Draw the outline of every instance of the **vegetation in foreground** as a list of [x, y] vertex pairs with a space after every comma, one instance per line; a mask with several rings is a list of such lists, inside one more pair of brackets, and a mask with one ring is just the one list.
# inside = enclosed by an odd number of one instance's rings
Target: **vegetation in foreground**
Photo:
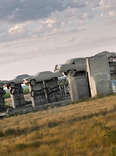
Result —
[[[24, 95], [29, 94], [29, 88], [27, 87], [28, 88], [23, 88], [23, 93]], [[5, 99], [10, 98], [10, 92], [6, 92], [6, 94], [4, 96]]]
[[35, 113], [31, 113], [24, 115], [7, 118], [0, 121], [0, 156], [116, 156], [116, 106], [115, 108], [116, 95], [107, 97], [80, 103], [52, 109], [44, 111], [40, 111]]

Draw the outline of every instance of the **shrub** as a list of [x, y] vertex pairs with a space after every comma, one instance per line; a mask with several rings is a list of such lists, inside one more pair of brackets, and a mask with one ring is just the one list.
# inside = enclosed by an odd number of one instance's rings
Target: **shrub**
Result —
[[4, 96], [4, 98], [7, 98], [5, 99], [10, 98], [10, 93], [6, 93]]
[[29, 88], [24, 88], [23, 91], [24, 94], [28, 94], [29, 92]]

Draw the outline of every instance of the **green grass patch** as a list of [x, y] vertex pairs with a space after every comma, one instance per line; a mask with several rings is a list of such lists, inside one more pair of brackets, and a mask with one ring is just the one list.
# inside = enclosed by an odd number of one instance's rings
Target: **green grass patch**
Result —
[[29, 92], [29, 88], [23, 88], [23, 92], [24, 94], [28, 94]]
[[116, 156], [116, 147], [113, 147], [112, 150], [112, 155], [110, 156]]
[[107, 141], [112, 144], [116, 144], [116, 130], [112, 130], [108, 132], [105, 134], [105, 137], [107, 137]]
[[10, 98], [10, 96], [11, 98], [10, 93], [6, 93], [4, 96], [5, 99]]

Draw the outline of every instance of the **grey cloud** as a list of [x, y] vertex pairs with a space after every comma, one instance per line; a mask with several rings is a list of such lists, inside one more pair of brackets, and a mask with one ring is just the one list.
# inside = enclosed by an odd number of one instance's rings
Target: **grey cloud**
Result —
[[52, 12], [57, 11], [61, 11], [68, 7], [77, 8], [84, 7], [85, 5], [84, 1], [80, 0], [79, 1], [61, 0], [27, 0], [4, 0], [0, 0], [0, 20], [5, 21], [3, 20], [7, 20], [13, 22], [22, 22], [24, 21], [38, 19], [49, 16]]
[[[36, 0], [0, 0], [0, 21], [2, 28], [0, 26], [0, 42], [11, 41], [16, 39], [16, 40], [24, 38], [29, 38], [35, 36], [47, 35], [51, 33], [65, 32], [72, 31], [79, 31], [83, 29], [83, 26], [85, 30], [86, 28], [86, 24], [88, 24], [91, 20], [96, 18], [97, 15], [99, 19], [102, 13], [102, 9], [101, 9], [99, 4], [100, 0], [93, 0], [95, 1], [87, 0]], [[55, 20], [55, 23], [50, 24], [46, 22], [48, 19]], [[21, 32], [18, 24], [23, 24], [25, 25]], [[104, 4], [110, 5], [109, 4], [109, 0], [104, 0]], [[115, 0], [111, 0], [111, 5], [112, 3], [113, 5]], [[105, 12], [107, 13], [103, 12], [103, 15], [108, 14], [108, 11]], [[112, 14], [111, 10], [110, 12], [111, 16]], [[2, 27], [3, 23], [5, 23], [4, 26], [3, 25]], [[14, 28], [14, 31], [10, 31], [13, 30]]]
[[99, 0], [93, 0], [95, 1], [88, 0], [84, 1], [86, 0], [0, 0], [0, 21], [6, 21], [15, 23], [22, 22], [30, 20], [41, 19], [47, 17], [53, 13], [57, 12], [55, 11], [59, 11], [59, 12], [64, 10], [67, 8], [77, 8], [83, 10], [88, 8], [89, 12], [92, 8], [99, 8], [105, 6], [110, 6], [114, 7], [115, 6], [111, 4], [115, 4], [115, 0], [104, 0], [103, 2]]

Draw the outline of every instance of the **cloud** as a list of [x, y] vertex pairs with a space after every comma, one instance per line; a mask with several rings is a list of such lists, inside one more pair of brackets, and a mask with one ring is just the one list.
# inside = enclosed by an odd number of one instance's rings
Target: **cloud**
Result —
[[39, 19], [47, 17], [53, 12], [56, 11], [61, 11], [68, 7], [75, 8], [80, 8], [85, 6], [85, 4], [83, 0], [73, 1], [75, 0], [72, 0], [70, 3], [70, 0], [36, 0], [3, 0], [5, 1], [0, 1], [0, 20], [7, 20], [11, 22], [21, 22], [31, 20]]
[[99, 6], [103, 9], [107, 9], [112, 7], [112, 1], [106, 0], [100, 0], [99, 2]]
[[15, 26], [11, 27], [8, 31], [8, 33], [23, 33], [25, 30], [25, 24], [16, 24]]
[[83, 10], [81, 12], [81, 8], [86, 10], [85, 8], [87, 4], [86, 4], [84, 0], [71, 0], [73, 1], [67, 0], [32, 0], [3, 0], [5, 1], [0, 0], [0, 24], [5, 26], [4, 27], [4, 31], [0, 26], [0, 36], [0, 41], [2, 42], [6, 41], [10, 40], [9, 41], [31, 37], [36, 36], [47, 35], [47, 34], [59, 32], [64, 31], [68, 31], [73, 29], [77, 29], [77, 25], [78, 25], [78, 29], [80, 29], [79, 26], [80, 20], [86, 20], [89, 16], [88, 17], [84, 14], [83, 16]]
[[58, 33], [72, 31], [81, 31], [86, 29], [86, 25], [93, 21], [97, 18], [97, 20], [100, 20], [100, 18], [111, 17], [115, 16], [115, 4], [116, 4], [115, 0], [93, 0], [95, 1], [87, 0], [44, 0], [11, 0], [6, 0], [2, 1], [0, 0], [0, 22], [2, 26], [4, 23], [4, 29], [0, 27], [0, 41], [2, 42], [6, 41], [10, 40], [9, 41], [37, 36], [48, 35], [54, 33]]
[[108, 12], [108, 15], [111, 17], [116, 16], [116, 12], [113, 10], [112, 10]]
[[75, 8], [79, 10], [80, 8], [80, 12], [86, 10], [92, 14], [92, 9], [99, 9], [103, 10], [106, 9], [106, 10], [110, 8], [110, 9], [116, 6], [116, 1], [114, 0], [93, 0], [95, 1], [88, 0], [84, 1], [86, 0], [4, 0], [0, 0], [0, 21], [8, 21], [12, 23], [22, 23], [26, 21], [36, 20], [40, 19], [47, 18], [56, 12], [63, 12], [65, 9], [70, 8]]

